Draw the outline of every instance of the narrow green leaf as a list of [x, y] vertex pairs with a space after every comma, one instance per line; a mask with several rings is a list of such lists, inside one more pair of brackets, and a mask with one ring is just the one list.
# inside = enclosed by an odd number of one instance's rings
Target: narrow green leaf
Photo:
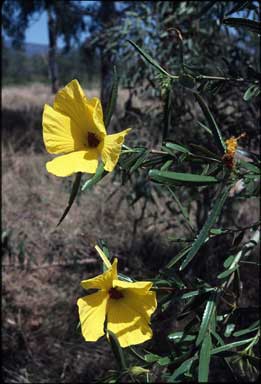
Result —
[[135, 162], [131, 167], [129, 171], [131, 173], [132, 173], [140, 167], [147, 157], [149, 153], [149, 151], [145, 149], [144, 150], [140, 155]]
[[107, 331], [111, 345], [112, 350], [121, 370], [127, 370], [127, 366], [123, 352], [123, 351], [115, 334], [109, 330], [107, 330]]
[[108, 172], [104, 170], [104, 164], [102, 163], [100, 163], [98, 167], [94, 176], [93, 176], [85, 182], [81, 189], [82, 191], [87, 190], [89, 190], [103, 178]]
[[[202, 155], [206, 155], [207, 157], [215, 159], [220, 161], [220, 155], [218, 155], [211, 151], [205, 147], [192, 143], [190, 145], [194, 151], [192, 152], [196, 152], [195, 151]], [[196, 154], [197, 156], [197, 153]]]
[[211, 357], [212, 342], [210, 333], [208, 331], [204, 339], [200, 350], [199, 359], [198, 378], [198, 382], [208, 382], [209, 368]]
[[226, 269], [230, 267], [230, 266], [234, 260], [236, 256], [237, 255], [231, 255], [227, 257], [224, 262], [223, 265]]
[[257, 321], [250, 326], [248, 328], [237, 331], [233, 333], [234, 338], [235, 337], [239, 337], [252, 332], [260, 328], [260, 320]]
[[173, 143], [167, 142], [166, 144], [165, 142], [165, 147], [167, 147], [169, 149], [180, 152], [187, 153], [189, 154], [190, 152], [191, 151], [187, 148], [181, 145], [180, 145]]
[[259, 175], [261, 172], [260, 168], [259, 168], [251, 163], [249, 162], [245, 162], [247, 161], [240, 160], [240, 167], [244, 168], [254, 173]]
[[173, 76], [171, 75], [160, 66], [150, 55], [146, 53], [135, 43], [131, 40], [127, 40], [141, 55], [141, 56], [158, 70], [163, 74], [169, 77], [173, 78]]
[[168, 335], [168, 339], [175, 342], [182, 342], [180, 343], [186, 342], [190, 342], [195, 340], [196, 339], [196, 335], [186, 334], [185, 332], [181, 331], [177, 331]]
[[204, 124], [199, 121], [198, 122], [198, 123], [200, 126], [202, 128], [208, 133], [212, 136], [213, 136], [213, 132]]
[[106, 108], [104, 121], [106, 129], [108, 129], [111, 119], [113, 113], [116, 105], [118, 90], [118, 79], [116, 66], [114, 66], [113, 69], [113, 82], [109, 100]]
[[243, 96], [243, 100], [245, 101], [249, 101], [250, 100], [254, 97], [258, 96], [260, 94], [261, 90], [259, 86], [252, 84], [254, 85], [250, 85], [245, 92]]
[[64, 212], [57, 225], [58, 227], [67, 215], [77, 195], [80, 185], [82, 174], [83, 173], [79, 172], [77, 173], [76, 174], [75, 181], [74, 181], [69, 199], [68, 204]]
[[154, 362], [158, 361], [161, 357], [161, 356], [151, 353], [147, 354], [144, 357], [147, 362]]
[[184, 208], [174, 191], [171, 187], [168, 187], [168, 188], [176, 202], [183, 216], [192, 232], [194, 232], [193, 226], [192, 225], [190, 221], [189, 215], [185, 207]]
[[160, 169], [161, 171], [165, 171], [168, 170], [171, 165], [172, 165], [173, 161], [174, 160], [167, 160]]
[[212, 176], [208, 176], [196, 174], [184, 173], [179, 173], [168, 171], [162, 171], [154, 169], [153, 169], [149, 171], [149, 177], [153, 180], [157, 182], [169, 185], [187, 185], [200, 186], [204, 185], [215, 184], [219, 182], [219, 180]]
[[[111, 260], [110, 254], [109, 253], [109, 249], [107, 245], [106, 240], [105, 242], [102, 238], [101, 240], [98, 240], [98, 245], [102, 250], [106, 256], [109, 261]], [[108, 269], [104, 262], [102, 263], [103, 269], [102, 267], [103, 271], [104, 272]]]
[[222, 189], [215, 201], [214, 205], [210, 214], [206, 222], [203, 226], [198, 236], [195, 240], [190, 250], [187, 255], [185, 260], [183, 262], [180, 267], [180, 270], [183, 270], [189, 263], [192, 260], [199, 250], [204, 243], [209, 234], [209, 232], [211, 228], [214, 224], [218, 217], [226, 200], [228, 196], [229, 191], [231, 187], [230, 186], [226, 186], [223, 191]]
[[180, 381], [180, 380], [185, 373], [189, 372], [190, 369], [194, 360], [197, 358], [193, 357], [192, 357], [183, 362], [174, 372], [167, 380], [167, 382], [171, 383]]
[[251, 338], [249, 339], [243, 340], [227, 344], [213, 349], [212, 348], [211, 355], [217, 354], [228, 351], [229, 350], [234, 349], [242, 345], [250, 343], [255, 338]]
[[143, 148], [136, 148], [138, 149], [134, 152], [133, 152], [126, 154], [122, 154], [124, 155], [120, 160], [120, 164], [122, 168], [128, 171], [136, 162], [140, 157], [141, 155], [142, 154], [146, 152], [146, 149], [142, 147]]
[[130, 278], [131, 277], [124, 275], [126, 274], [118, 273], [118, 276], [119, 280], [130, 282], [134, 282], [134, 280]]
[[167, 356], [161, 358], [156, 362], [161, 366], [169, 365], [171, 361], [171, 359]]
[[187, 247], [181, 250], [178, 254], [173, 257], [167, 265], [166, 268], [168, 269], [173, 267], [180, 259], [186, 255], [186, 253], [188, 253], [191, 247], [189, 247], [191, 246]]
[[195, 97], [199, 104], [201, 108], [208, 123], [208, 126], [212, 132], [216, 142], [216, 144], [219, 150], [223, 155], [226, 151], [226, 147], [220, 131], [216, 122], [214, 118], [202, 96], [195, 92], [194, 93]]
[[205, 293], [214, 291], [216, 289], [214, 288], [200, 288], [200, 289], [192, 291], [185, 293], [184, 293], [178, 298], [181, 299], [186, 299], [190, 298], [194, 296], [205, 294]]
[[236, 266], [230, 269], [228, 269], [224, 271], [217, 276], [218, 279], [222, 279], [227, 277], [233, 273], [238, 267], [238, 265], [236, 265]]
[[198, 335], [196, 342], [196, 346], [199, 346], [205, 337], [205, 336], [208, 331], [209, 323], [214, 312], [216, 307], [216, 291], [215, 291], [210, 294], [210, 295], [203, 313], [202, 319]]
[[241, 27], [246, 29], [252, 32], [259, 34], [261, 34], [261, 29], [260, 22], [243, 18], [226, 18], [223, 20], [223, 24], [233, 27]]

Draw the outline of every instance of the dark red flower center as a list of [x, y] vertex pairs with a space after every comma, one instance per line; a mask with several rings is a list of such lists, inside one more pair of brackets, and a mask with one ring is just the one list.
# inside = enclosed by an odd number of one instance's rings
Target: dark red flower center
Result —
[[96, 148], [99, 145], [100, 141], [94, 133], [88, 132], [88, 139], [87, 137], [88, 142], [88, 146], [92, 148]]
[[123, 298], [123, 294], [119, 291], [118, 292], [117, 288], [110, 288], [109, 293], [110, 298], [118, 300], [119, 299]]

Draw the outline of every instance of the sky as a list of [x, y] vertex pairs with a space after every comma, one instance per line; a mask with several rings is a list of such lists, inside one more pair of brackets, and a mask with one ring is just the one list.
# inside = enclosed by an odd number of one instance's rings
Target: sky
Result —
[[[48, 45], [48, 41], [47, 20], [47, 14], [48, 13], [44, 12], [42, 14], [36, 17], [35, 18], [35, 19], [31, 21], [29, 28], [26, 30], [25, 35], [25, 42], [28, 43], [32, 43], [43, 44]], [[63, 48], [63, 39], [59, 37], [57, 44], [59, 48]], [[85, 5], [87, 5], [91, 3], [94, 3], [94, 1], [80, 1]], [[82, 33], [81, 40], [83, 42], [85, 35], [86, 37], [86, 33]]]

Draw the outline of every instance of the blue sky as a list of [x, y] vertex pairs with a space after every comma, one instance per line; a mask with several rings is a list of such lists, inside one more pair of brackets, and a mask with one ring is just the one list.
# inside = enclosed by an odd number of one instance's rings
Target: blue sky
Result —
[[[48, 13], [44, 12], [42, 14], [36, 17], [32, 20], [28, 29], [26, 30], [25, 35], [25, 42], [27, 43], [31, 43], [44, 44], [48, 45], [48, 41], [47, 20], [47, 14]], [[57, 44], [59, 48], [63, 47], [63, 42], [62, 38], [58, 38], [58, 44]], [[91, 3], [94, 3], [94, 1], [80, 1], [85, 5], [87, 5]], [[83, 40], [87, 33], [83, 33], [81, 37], [81, 40]]]

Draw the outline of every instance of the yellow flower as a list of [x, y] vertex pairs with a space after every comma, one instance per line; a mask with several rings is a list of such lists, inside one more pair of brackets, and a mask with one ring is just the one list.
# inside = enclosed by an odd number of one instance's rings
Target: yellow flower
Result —
[[72, 80], [68, 85], [58, 92], [55, 98], [53, 107], [45, 105], [43, 113], [43, 138], [45, 145], [47, 151], [52, 154], [66, 154], [55, 158], [51, 161], [47, 162], [46, 167], [49, 172], [57, 176], [68, 176], [77, 172], [95, 173], [98, 165], [98, 161], [100, 156], [104, 164], [104, 169], [109, 172], [113, 170], [118, 161], [121, 149], [125, 136], [131, 130], [129, 129], [111, 135], [107, 135], [103, 120], [103, 113], [101, 104], [99, 99], [95, 97], [91, 99], [87, 98], [77, 80]]
[[232, 155], [234, 155], [237, 148], [237, 141], [238, 139], [232, 136], [231, 138], [225, 141], [226, 147], [226, 153], [228, 153]]
[[85, 289], [99, 289], [94, 293], [81, 298], [77, 302], [81, 326], [82, 334], [86, 341], [96, 341], [105, 334], [104, 327], [105, 320], [107, 323], [107, 329], [114, 333], [117, 337], [121, 347], [125, 347], [142, 343], [152, 338], [152, 330], [149, 325], [150, 317], [157, 307], [156, 294], [149, 289], [153, 286], [151, 282], [128, 282], [119, 280], [117, 273], [117, 258], [115, 258], [112, 266], [100, 248], [96, 248], [109, 268], [106, 272], [96, 277], [81, 282], [81, 286]]
[[237, 146], [237, 141], [241, 138], [246, 136], [245, 132], [244, 134], [243, 132], [241, 135], [236, 138], [233, 136], [225, 141], [226, 147], [226, 152], [223, 157], [223, 160], [225, 164], [228, 168], [233, 169], [235, 166], [234, 157], [236, 152]]

